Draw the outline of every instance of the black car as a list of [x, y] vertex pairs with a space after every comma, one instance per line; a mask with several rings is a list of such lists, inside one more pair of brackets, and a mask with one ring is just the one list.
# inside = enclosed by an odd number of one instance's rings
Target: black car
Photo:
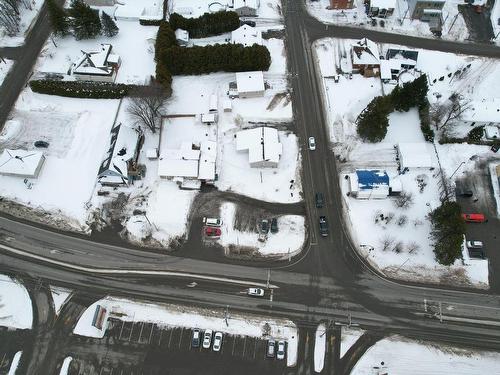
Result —
[[457, 188], [455, 192], [457, 197], [472, 197], [473, 195], [473, 191], [469, 189], [459, 188]]
[[194, 348], [198, 348], [200, 345], [200, 330], [198, 329], [194, 329], [193, 332], [192, 336], [192, 340], [191, 347]]
[[261, 222], [261, 233], [266, 234], [269, 232], [269, 221], [267, 219], [263, 219]]
[[271, 339], [267, 341], [269, 342], [268, 343], [267, 348], [266, 355], [268, 358], [272, 358], [275, 356], [276, 346], [275, 340]]
[[482, 249], [474, 248], [469, 248], [468, 250], [470, 258], [481, 259], [485, 259], [485, 255], [483, 250]]
[[247, 25], [253, 27], [257, 26], [256, 25], [256, 22], [248, 20], [240, 20], [240, 26]]
[[319, 219], [319, 227], [321, 236], [325, 237], [328, 236], [329, 231], [328, 228], [327, 220], [325, 216], [320, 216]]
[[271, 233], [277, 233], [278, 231], [278, 225], [277, 218], [272, 218], [271, 223], [271, 228], [270, 226]]
[[320, 192], [319, 192], [315, 194], [315, 203], [317, 208], [322, 208], [324, 205], [324, 197], [322, 193]]
[[34, 146], [38, 148], [47, 148], [49, 147], [49, 143], [45, 141], [39, 140], [34, 142]]

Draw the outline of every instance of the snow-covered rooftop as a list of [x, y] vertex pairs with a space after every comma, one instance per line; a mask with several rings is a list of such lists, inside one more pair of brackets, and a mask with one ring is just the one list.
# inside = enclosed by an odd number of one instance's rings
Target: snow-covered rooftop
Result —
[[205, 180], [213, 180], [215, 177], [215, 166], [217, 149], [217, 145], [215, 141], [203, 141], [200, 145], [200, 149], [193, 149], [193, 142], [183, 142], [180, 149], [168, 149], [162, 150], [158, 166], [158, 175], [161, 177], [171, 177], [194, 178]]
[[376, 65], [380, 63], [379, 56], [378, 48], [376, 44], [372, 41], [366, 38], [365, 37], [352, 46], [352, 63], [358, 65]]
[[23, 150], [22, 149], [14, 150], [5, 149], [0, 157], [0, 174], [22, 177], [29, 177], [33, 178], [37, 176], [42, 165], [45, 159], [43, 152]]
[[397, 6], [396, 5], [397, 0], [372, 0], [370, 1], [370, 5], [372, 8], [385, 9], [393, 9]]
[[408, 143], [399, 143], [398, 146], [400, 161], [402, 170], [405, 168], [429, 168], [433, 166], [431, 157], [426, 143], [422, 142], [410, 142]]
[[[112, 73], [113, 67], [109, 64], [120, 61], [118, 55], [110, 55], [112, 47], [110, 44], [101, 44], [101, 49], [98, 51], [82, 51], [82, 55], [78, 61], [74, 65], [72, 72], [78, 74], [108, 75]], [[109, 56], [113, 56], [111, 60], [109, 60]]]
[[477, 122], [487, 122], [500, 123], [500, 98], [495, 98], [491, 99], [487, 99], [472, 101], [469, 105], [470, 108], [462, 114], [462, 118], [464, 121]]
[[258, 127], [260, 128], [249, 129], [241, 131], [236, 134], [236, 147], [237, 151], [243, 151], [248, 150], [249, 154], [249, 161], [251, 164], [263, 161], [278, 163], [282, 152], [282, 145], [279, 141], [277, 129], [266, 127]]
[[199, 168], [198, 179], [203, 180], [214, 180], [215, 178], [216, 165], [217, 147], [217, 143], [214, 141], [205, 141], [201, 143], [200, 151], [201, 152], [199, 164]]
[[216, 114], [214, 113], [205, 113], [201, 115], [201, 122], [204, 123], [212, 123], [216, 122]]
[[184, 42], [188, 42], [189, 40], [189, 33], [187, 30], [181, 29], [176, 29], [175, 32], [176, 39]]
[[260, 4], [260, 0], [233, 0], [234, 9], [238, 9], [245, 6], [250, 8], [257, 9], [259, 8]]
[[244, 25], [235, 30], [231, 34], [231, 42], [234, 44], [242, 44], [246, 47], [247, 46], [251, 46], [254, 44], [262, 45], [262, 35], [261, 31], [255, 28], [245, 24]]
[[262, 71], [252, 71], [248, 72], [240, 72], [236, 73], [236, 79], [238, 91], [240, 93], [252, 92], [263, 91], [265, 90], [264, 82], [263, 73]]

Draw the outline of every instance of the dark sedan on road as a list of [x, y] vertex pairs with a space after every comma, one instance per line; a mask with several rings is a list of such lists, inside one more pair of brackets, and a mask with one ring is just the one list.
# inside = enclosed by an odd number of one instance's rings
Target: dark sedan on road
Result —
[[321, 236], [325, 237], [328, 236], [329, 233], [327, 220], [325, 216], [320, 216], [319, 219], [319, 228]]

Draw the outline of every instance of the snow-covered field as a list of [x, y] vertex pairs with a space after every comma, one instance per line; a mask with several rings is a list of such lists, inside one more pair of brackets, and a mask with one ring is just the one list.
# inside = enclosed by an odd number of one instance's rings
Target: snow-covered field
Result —
[[0, 275], [0, 326], [11, 328], [24, 329], [31, 329], [33, 320], [32, 304], [28, 293], [25, 287], [6, 275]]
[[[440, 204], [439, 190], [438, 157], [445, 176], [451, 176], [464, 161], [463, 172], [474, 168], [477, 157], [492, 156], [489, 147], [463, 144], [435, 144], [437, 155], [432, 145], [427, 145], [435, 170], [413, 170], [398, 176], [394, 145], [400, 142], [424, 142], [416, 109], [403, 113], [392, 113], [389, 117], [389, 129], [383, 142], [373, 144], [363, 143], [357, 136], [355, 122], [358, 115], [375, 96], [389, 93], [395, 85], [381, 83], [380, 78], [365, 78], [358, 74], [353, 74], [352, 79], [341, 75], [338, 83], [329, 77], [337, 73], [343, 55], [349, 58], [350, 44], [355, 41], [330, 39], [324, 39], [317, 42], [315, 50], [318, 64], [323, 78], [325, 101], [331, 141], [337, 154], [343, 162], [341, 166], [343, 173], [348, 174], [357, 169], [384, 169], [392, 179], [396, 178], [401, 181], [404, 191], [412, 193], [414, 204], [406, 210], [395, 207], [393, 199], [373, 200], [358, 200], [347, 196], [349, 182], [341, 177], [344, 201], [348, 211], [348, 221], [355, 243], [362, 246], [361, 253], [368, 260], [393, 277], [438, 281], [451, 280], [474, 284], [480, 287], [486, 287], [488, 282], [488, 271], [487, 260], [464, 266], [459, 261], [452, 267], [440, 267], [435, 260], [429, 236], [430, 224], [425, 215]], [[423, 50], [418, 50], [417, 70], [427, 73], [430, 85], [428, 97], [431, 104], [444, 102], [453, 92], [460, 92], [466, 99], [480, 100], [497, 97], [495, 84], [500, 78], [500, 68], [495, 60]], [[403, 249], [400, 253], [390, 250], [382, 251], [388, 241], [393, 249], [399, 243]], [[375, 220], [375, 215], [393, 216], [388, 223]], [[456, 134], [463, 136], [471, 127], [458, 127], [454, 130]], [[416, 180], [417, 175], [426, 185], [421, 192]], [[383, 56], [388, 45], [380, 45], [379, 50]], [[453, 74], [459, 70], [466, 71], [458, 78]]]
[[269, 233], [266, 240], [263, 243], [258, 240], [259, 234], [255, 232], [241, 232], [233, 227], [235, 217], [236, 205], [232, 203], [224, 203], [220, 209], [220, 216], [223, 223], [222, 231], [222, 235], [219, 241], [223, 246], [235, 245], [238, 246], [254, 248], [262, 255], [268, 256], [275, 255], [282, 255], [293, 256], [301, 250], [305, 240], [305, 234], [304, 217], [296, 215], [285, 215], [277, 217], [278, 226], [279, 230], [278, 233]]
[[386, 373], [393, 375], [408, 375], [412, 374], [425, 375], [438, 375], [443, 374], [466, 375], [499, 374], [500, 353], [483, 351], [468, 350], [440, 345], [425, 344], [397, 337], [391, 337], [379, 341], [364, 354], [355, 366], [351, 375], [370, 375]]
[[24, 44], [25, 38], [36, 21], [38, 13], [40, 9], [44, 2], [44, 0], [31, 0], [27, 3], [31, 3], [31, 9], [25, 9], [23, 5], [19, 5], [20, 13], [19, 30], [16, 35], [12, 36], [8, 36], [5, 29], [2, 27], [0, 27], [0, 47], [13, 47], [18, 46]]
[[[75, 334], [92, 337], [100, 338], [104, 337], [108, 318], [113, 317], [125, 321], [132, 321], [153, 322], [166, 327], [176, 327], [210, 329], [233, 335], [280, 339], [287, 340], [287, 365], [292, 367], [296, 364], [298, 345], [298, 331], [294, 323], [288, 320], [268, 319], [257, 316], [241, 315], [230, 313], [227, 326], [222, 311], [189, 308], [175, 305], [165, 305], [146, 303], [111, 297], [107, 297], [94, 303], [83, 313], [74, 330]], [[106, 321], [101, 331], [91, 325], [97, 305], [107, 309]], [[265, 336], [263, 330], [266, 323], [270, 326], [269, 336]]]
[[56, 315], [58, 315], [65, 302], [68, 300], [72, 292], [71, 290], [59, 287], [51, 286], [50, 288], [54, 305]]
[[326, 325], [322, 323], [317, 326], [315, 337], [314, 354], [314, 370], [318, 373], [322, 371], [324, 366], [324, 362], [326, 347]]
[[[355, 26], [369, 30], [373, 30], [425, 37], [434, 38], [433, 34], [429, 28], [428, 23], [417, 20], [411, 20], [408, 11], [407, 13], [408, 5], [405, 0], [397, 0], [395, 9], [393, 15], [383, 19], [384, 27], [380, 23], [381, 19], [377, 19], [377, 26], [372, 26], [371, 20], [366, 13], [363, 0], [354, 0], [354, 5], [353, 9], [343, 10], [330, 10], [326, 8], [330, 5], [330, 0], [320, 0], [318, 1], [306, 0], [307, 8], [310, 14], [319, 20], [327, 24], [338, 24]], [[447, 1], [442, 11], [444, 23], [442, 29], [442, 38], [452, 40], [466, 40], [469, 34], [464, 20], [457, 7], [458, 2], [452, 1]]]
[[11, 60], [5, 59], [1, 60], [0, 58], [0, 86], [2, 85], [3, 81], [9, 72], [13, 64], [13, 61]]
[[42, 50], [36, 68], [39, 73], [52, 73], [67, 74], [73, 63], [77, 62], [81, 56], [83, 51], [90, 51], [99, 50], [101, 43], [108, 43], [113, 46], [112, 53], [119, 55], [121, 59], [121, 64], [115, 82], [124, 83], [134, 83], [143, 84], [155, 73], [154, 52], [154, 43], [158, 27], [152, 26], [142, 26], [136, 21], [125, 21], [119, 20], [115, 22], [119, 28], [119, 33], [114, 37], [100, 36], [94, 39], [82, 40], [77, 40], [72, 36], [61, 38], [54, 38], [56, 46], [49, 38]]

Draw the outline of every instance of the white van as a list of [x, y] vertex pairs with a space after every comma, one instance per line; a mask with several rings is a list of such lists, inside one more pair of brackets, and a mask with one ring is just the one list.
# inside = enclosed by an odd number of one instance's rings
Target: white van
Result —
[[222, 224], [222, 220], [218, 218], [210, 218], [204, 217], [203, 220], [203, 224], [207, 226], [218, 227], [220, 227]]

